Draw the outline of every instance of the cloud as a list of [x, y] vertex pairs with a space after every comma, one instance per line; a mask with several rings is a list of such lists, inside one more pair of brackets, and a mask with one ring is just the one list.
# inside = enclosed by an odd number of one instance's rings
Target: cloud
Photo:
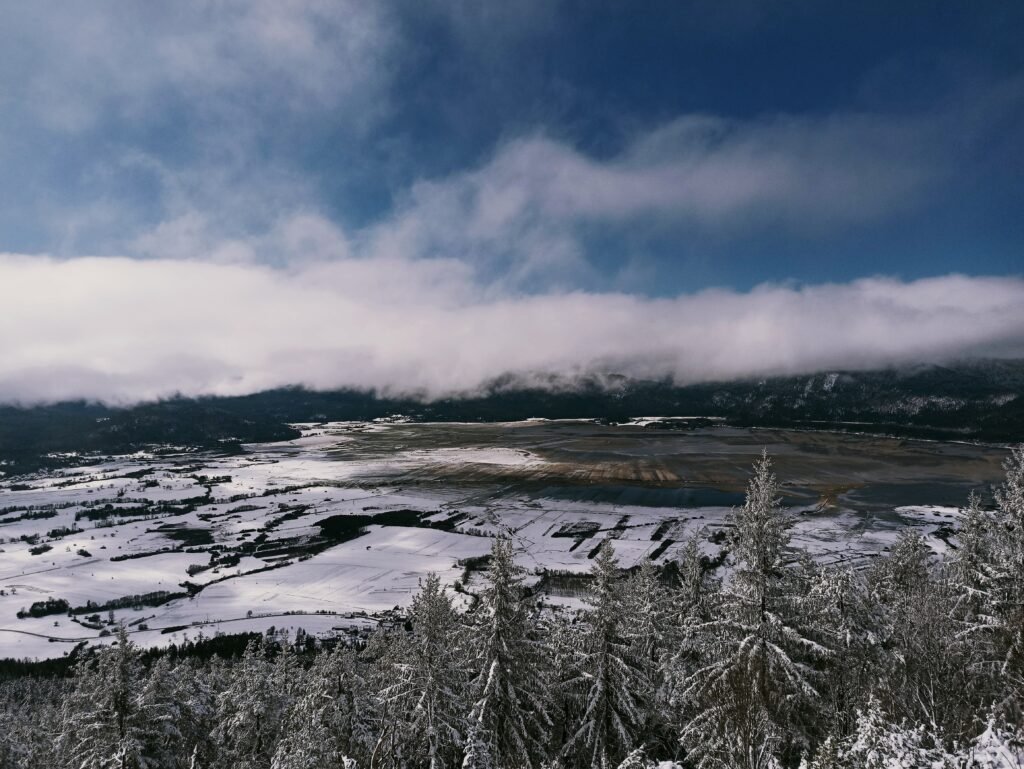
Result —
[[[418, 181], [401, 195], [393, 212], [363, 234], [368, 253], [464, 258], [520, 283], [538, 277], [547, 283], [589, 269], [584, 237], [596, 227], [609, 231], [635, 232], [653, 228], [681, 239], [692, 233], [713, 233], [720, 239], [762, 231], [814, 234], [891, 219], [920, 206], [963, 166], [964, 159], [953, 144], [984, 132], [977, 124], [959, 131], [957, 115], [942, 113], [909, 116], [850, 112], [818, 117], [780, 115], [742, 121], [707, 115], [687, 115], [636, 134], [616, 156], [594, 158], [540, 134], [508, 141], [480, 166], [436, 179]], [[1007, 108], [1002, 102], [988, 106], [988, 114]], [[1021, 89], [1014, 89], [1011, 101], [1019, 101]]]
[[[74, 255], [85, 253], [133, 253], [133, 240], [162, 225], [198, 211], [217, 221], [221, 239], [258, 234], [269, 214], [311, 205], [319, 179], [304, 162], [308, 144], [330, 140], [335, 164], [343, 147], [356, 159], [373, 140], [369, 132], [393, 111], [392, 78], [403, 49], [390, 5], [356, 0], [211, 0], [166, 4], [99, 0], [88, 5], [58, 0], [44, 7], [18, 3], [6, 9], [0, 29], [0, 164], [6, 171], [0, 183], [0, 248]], [[345, 171], [352, 173], [357, 161], [348, 158]]]
[[37, 402], [79, 397], [125, 402], [179, 394], [240, 394], [293, 383], [318, 388], [353, 387], [434, 397], [472, 391], [505, 374], [618, 372], [647, 377], [668, 376], [681, 383], [739, 377], [854, 368], [977, 355], [1019, 354], [1024, 348], [1024, 279], [950, 276], [907, 282], [884, 278], [811, 286], [764, 285], [746, 293], [714, 289], [663, 300], [624, 294], [571, 292], [528, 295], [482, 292], [464, 261], [351, 258], [282, 270], [260, 265], [114, 258], [53, 259], [8, 255], [0, 257], [0, 347], [0, 401]]
[[43, 126], [67, 133], [86, 131], [111, 118], [140, 125], [166, 119], [168, 106], [197, 112], [191, 120], [223, 116], [242, 103], [245, 111], [282, 116], [333, 108], [343, 103], [356, 107], [351, 114], [364, 115], [381, 97], [387, 81], [394, 28], [382, 4], [340, 0], [209, 0], [164, 6], [103, 0], [87, 5], [58, 1], [45, 10], [21, 3], [6, 9], [0, 39], [9, 103], [35, 116]]
[[[318, 211], [317, 196], [305, 179], [274, 167], [213, 165], [174, 171], [150, 156], [138, 155], [126, 162], [153, 175], [162, 191], [165, 218], [122, 244], [132, 256], [226, 262], [253, 261], [276, 265], [351, 256], [411, 260], [435, 258], [462, 260], [484, 280], [515, 288], [561, 288], [600, 283], [584, 240], [594, 226], [627, 233], [652, 225], [681, 237], [693, 231], [714, 231], [722, 237], [768, 227], [815, 231], [890, 217], [917, 204], [953, 168], [931, 119], [839, 114], [824, 119], [786, 116], [743, 122], [708, 116], [688, 115], [638, 134], [617, 155], [599, 160], [541, 135], [506, 142], [478, 167], [416, 182], [400, 193], [392, 210], [364, 227], [345, 233]], [[621, 255], [621, 267], [628, 266], [629, 254]]]
[[640, 136], [618, 156], [601, 163], [554, 143], [541, 140], [512, 143], [486, 170], [479, 189], [481, 209], [495, 206], [495, 195], [508, 195], [508, 188], [526, 190], [544, 214], [553, 217], [620, 220], [655, 215], [678, 218], [702, 224], [731, 226], [752, 219], [804, 228], [824, 219], [841, 223], [885, 216], [915, 199], [947, 169], [936, 162], [935, 142], [924, 121], [885, 116], [838, 114], [824, 119], [788, 116], [743, 122], [702, 115], [686, 115]]
[[[285, 253], [322, 259], [327, 251], [405, 259], [454, 258], [518, 288], [610, 285], [636, 254], [594, 255], [610, 242], [661, 238], [652, 251], [674, 241], [726, 253], [730, 237], [830, 233], [898, 217], [964, 178], [972, 147], [988, 147], [993, 124], [1024, 102], [1019, 80], [975, 88], [954, 104], [935, 103], [908, 113], [837, 109], [826, 113], [770, 114], [741, 118], [688, 112], [654, 125], [647, 116], [619, 115], [634, 131], [612, 155], [587, 154], [556, 117], [536, 114], [507, 128], [506, 140], [491, 148], [454, 149], [446, 172], [424, 177], [431, 143], [421, 144], [438, 104], [424, 102], [409, 90], [408, 70], [430, 58], [430, 42], [509, 56], [509, 71], [517, 65], [509, 41], [545, 35], [566, 21], [562, 9], [532, 0], [503, 11], [460, 1], [429, 3], [417, 13], [400, 3], [341, 0], [202, 0], [187, 5], [59, 1], [42, 12], [30, 4], [14, 5], [0, 27], [0, 68], [6, 74], [0, 96], [0, 163], [8, 172], [0, 183], [0, 248], [74, 256], [86, 253], [280, 263]], [[320, 240], [302, 255], [291, 243], [274, 243], [280, 223], [326, 213], [349, 226], [343, 247]], [[430, 81], [477, 112], [481, 106], [436, 73]], [[435, 29], [434, 16], [453, 28], [451, 41]]]

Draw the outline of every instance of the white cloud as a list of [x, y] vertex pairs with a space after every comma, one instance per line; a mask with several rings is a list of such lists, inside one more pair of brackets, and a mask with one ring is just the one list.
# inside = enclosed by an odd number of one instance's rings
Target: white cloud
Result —
[[[89, 129], [98, 121], [112, 117], [137, 123], [159, 117], [169, 104], [199, 110], [190, 120], [202, 120], [244, 104], [244, 112], [283, 115], [335, 107], [344, 102], [353, 118], [364, 119], [383, 103], [395, 31], [383, 4], [343, 0], [205, 0], [167, 5], [102, 1], [87, 4], [57, 1], [43, 9], [33, 4], [14, 4], [5, 10], [5, 23], [0, 30], [0, 61], [4, 64], [11, 105], [35, 114], [47, 127], [71, 133]], [[244, 120], [237, 127], [249, 129]]]
[[372, 141], [368, 130], [392, 113], [392, 80], [403, 49], [391, 5], [351, 0], [200, 0], [183, 4], [101, 0], [87, 4], [57, 0], [44, 6], [18, 3], [5, 8], [0, 30], [0, 161], [6, 172], [0, 182], [2, 248], [22, 248], [62, 254], [111, 253], [167, 255], [168, 246], [146, 237], [200, 214], [210, 222], [205, 228], [221, 241], [260, 235], [268, 220], [324, 204], [316, 193], [319, 178], [301, 159], [312, 136], [328, 135], [339, 146], [353, 148], [345, 169], [351, 170], [362, 146]]
[[950, 115], [907, 117], [842, 113], [822, 118], [778, 116], [748, 122], [690, 114], [636, 136], [617, 156], [598, 160], [542, 135], [506, 142], [489, 161], [476, 168], [413, 184], [401, 198], [392, 214], [363, 235], [367, 253], [457, 257], [506, 274], [513, 282], [539, 277], [548, 281], [578, 275], [589, 269], [579, 233], [592, 224], [632, 232], [653, 224], [682, 238], [693, 232], [713, 232], [720, 237], [762, 229], [817, 232], [888, 218], [917, 206], [958, 166], [948, 144], [952, 131]]
[[[480, 165], [390, 191], [399, 203], [388, 211], [381, 188], [368, 212], [350, 211], [355, 179], [406, 178], [419, 167], [410, 146], [399, 152], [367, 130], [409, 93], [396, 93], [396, 71], [422, 53], [403, 26], [401, 5], [350, 0], [202, 0], [186, 4], [125, 3], [109, 0], [86, 4], [58, 0], [43, 11], [31, 4], [14, 4], [0, 27], [0, 67], [5, 74], [0, 100], [10, 127], [0, 128], [0, 159], [10, 171], [0, 183], [5, 231], [26, 230], [13, 244], [71, 256], [86, 253], [280, 263], [284, 253], [322, 259], [335, 252], [403, 258], [455, 258], [517, 286], [598, 285], [582, 234], [587, 228], [644, 236], [652, 223], [679, 240], [712, 231], [717, 239], [757, 231], [821, 231], [876, 222], [918, 205], [962, 168], [968, 144], [983, 144], [987, 131], [1023, 94], [1019, 81], [979, 89], [955, 105], [905, 115], [842, 111], [821, 115], [770, 115], [741, 120], [692, 113], [638, 132], [617, 155], [598, 159], [538, 132], [506, 142]], [[451, 21], [459, 45], [505, 50], [484, 36], [533, 35], [555, 21], [550, 5], [531, 1], [509, 12], [449, 1], [427, 6]], [[371, 224], [337, 244], [320, 239], [301, 248], [275, 227], [322, 210]], [[348, 149], [315, 168], [302, 143], [313, 134]], [[629, 268], [630, 253], [609, 271]]]
[[543, 140], [512, 143], [495, 160], [481, 180], [478, 193], [482, 211], [501, 203], [494, 198], [524, 191], [547, 216], [595, 219], [621, 219], [653, 215], [676, 217], [708, 225], [735, 225], [746, 218], [803, 227], [823, 218], [843, 223], [887, 214], [915, 197], [945, 169], [935, 164], [934, 146], [922, 121], [904, 121], [894, 118], [840, 114], [824, 120], [789, 117], [743, 123], [705, 116], [685, 116], [640, 137], [618, 157], [602, 163], [583, 156], [566, 147]]
[[[401, 194], [393, 210], [363, 230], [342, 235], [336, 226], [315, 214], [317, 195], [299, 178], [274, 169], [208, 165], [173, 173], [155, 159], [141, 156], [131, 161], [159, 178], [168, 217], [126, 245], [132, 255], [236, 261], [254, 260], [275, 264], [354, 255], [400, 259], [444, 258], [464, 261], [480, 274], [512, 286], [571, 287], [595, 276], [580, 234], [593, 224], [630, 232], [654, 222], [681, 237], [695, 230], [712, 230], [721, 236], [765, 226], [810, 232], [888, 217], [917, 204], [952, 167], [939, 137], [949, 132], [944, 121], [839, 113], [829, 118], [778, 117], [744, 122], [691, 114], [637, 135], [617, 156], [602, 160], [586, 156], [568, 145], [538, 135], [508, 142], [478, 167], [415, 183]], [[621, 267], [627, 267], [630, 254], [623, 254]], [[936, 121], [946, 126], [933, 134]]]
[[436, 396], [473, 390], [502, 374], [621, 372], [693, 382], [732, 377], [860, 367], [982, 354], [1019, 353], [1024, 347], [1024, 280], [949, 276], [906, 283], [881, 277], [846, 284], [799, 287], [764, 285], [748, 293], [714, 290], [668, 299], [649, 299], [623, 294], [555, 293], [531, 296], [493, 295], [485, 300], [464, 263], [455, 260], [347, 259], [283, 270], [248, 264], [109, 258], [58, 260], [9, 255], [0, 257], [0, 400], [30, 402], [76, 397], [131, 401], [175, 394], [238, 394], [296, 382], [317, 388], [356, 387]]

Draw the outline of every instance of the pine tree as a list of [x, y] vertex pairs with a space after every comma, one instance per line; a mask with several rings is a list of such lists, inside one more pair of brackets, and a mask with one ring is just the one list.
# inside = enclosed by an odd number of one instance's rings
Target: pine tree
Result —
[[46, 769], [60, 765], [61, 758], [58, 751], [64, 741], [66, 706], [73, 687], [71, 681], [22, 678], [0, 683], [0, 766], [18, 769]]
[[187, 749], [180, 726], [186, 721], [182, 711], [189, 705], [179, 699], [181, 693], [167, 657], [162, 657], [155, 662], [144, 677], [139, 698], [139, 712], [145, 720], [144, 741], [144, 751], [150, 767], [176, 767]]
[[995, 554], [990, 602], [990, 611], [997, 624], [996, 651], [1001, 664], [1000, 673], [1004, 683], [1002, 708], [1017, 721], [1024, 721], [1024, 710], [1020, 704], [1024, 699], [1024, 444], [1014, 448], [1004, 464], [1006, 475], [1005, 481], [995, 492], [997, 505]]
[[986, 614], [986, 609], [993, 594], [997, 552], [997, 534], [999, 523], [994, 512], [983, 510], [980, 496], [972, 490], [966, 507], [962, 509], [958, 538], [958, 546], [951, 559], [951, 574], [961, 596], [958, 602], [958, 614], [965, 623], [969, 632], [990, 631], [993, 619]]
[[998, 589], [999, 570], [998, 559], [999, 524], [995, 512], [983, 509], [978, 495], [972, 491], [961, 515], [958, 545], [949, 563], [949, 581], [952, 592], [951, 620], [958, 625], [955, 637], [951, 639], [971, 657], [971, 672], [972, 684], [983, 686], [991, 691], [992, 684], [1002, 677], [999, 639], [1002, 635], [1001, 619], [996, 609], [994, 599]]
[[549, 736], [555, 748], [549, 762], [550, 766], [562, 769], [562, 762], [557, 751], [564, 745], [573, 732], [578, 711], [579, 693], [572, 689], [572, 683], [582, 675], [579, 668], [584, 622], [580, 612], [556, 611], [542, 616], [545, 651], [546, 673], [548, 677], [548, 711], [551, 716], [552, 726]]
[[169, 704], [170, 718], [178, 735], [178, 766], [211, 766], [217, 750], [211, 735], [215, 727], [216, 705], [217, 694], [226, 678], [222, 658], [215, 657], [205, 665], [191, 659], [178, 664], [169, 672], [170, 684]]
[[468, 671], [464, 662], [465, 652], [458, 615], [436, 574], [429, 574], [413, 601], [411, 609], [412, 633], [404, 639], [393, 666], [394, 683], [381, 694], [395, 706], [395, 711], [404, 722], [403, 734], [414, 766], [425, 766], [434, 769], [452, 765], [464, 742], [466, 729]]
[[808, 609], [817, 619], [816, 624], [834, 652], [827, 661], [827, 684], [819, 687], [822, 704], [819, 731], [842, 738], [854, 728], [855, 708], [864, 703], [868, 693], [875, 684], [880, 670], [888, 669], [889, 661], [875, 631], [879, 618], [869, 599], [867, 585], [862, 575], [851, 567], [840, 565], [815, 569], [811, 581], [808, 598]]
[[953, 768], [952, 757], [934, 745], [936, 741], [921, 727], [909, 727], [902, 723], [894, 723], [886, 716], [877, 699], [871, 698], [866, 708], [858, 713], [857, 727], [848, 747], [843, 753], [845, 764], [853, 769], [893, 769], [897, 767], [928, 767], [932, 769]]
[[708, 619], [720, 585], [706, 565], [706, 560], [701, 553], [698, 535], [695, 534], [688, 539], [681, 551], [678, 566], [679, 585], [674, 597], [676, 604], [671, 620], [680, 626], [695, 621], [702, 622]]
[[671, 750], [670, 746], [674, 740], [667, 715], [670, 690], [665, 673], [664, 661], [671, 652], [672, 636], [670, 629], [673, 610], [670, 591], [662, 580], [657, 566], [650, 559], [644, 559], [637, 570], [622, 586], [622, 616], [629, 619], [622, 626], [623, 637], [629, 642], [631, 656], [638, 668], [638, 685], [637, 698], [642, 714], [641, 726], [636, 738], [638, 742]]
[[595, 558], [592, 574], [593, 580], [591, 594], [588, 598], [591, 608], [586, 615], [586, 635], [579, 664], [580, 677], [569, 685], [580, 693], [581, 704], [579, 722], [566, 746], [567, 753], [576, 757], [582, 767], [614, 766], [633, 748], [639, 731], [644, 727], [645, 712], [641, 705], [641, 697], [650, 690], [641, 661], [627, 638], [623, 623], [625, 607], [618, 579], [618, 566], [610, 540], [604, 542]]
[[405, 703], [388, 697], [387, 692], [394, 682], [394, 671], [407, 657], [407, 640], [405, 630], [398, 628], [379, 628], [371, 637], [369, 643], [359, 656], [367, 671], [367, 690], [370, 696], [367, 702], [367, 714], [372, 725], [371, 731], [373, 742], [367, 763], [371, 769], [402, 766], [409, 760], [405, 719]]
[[957, 766], [965, 766], [971, 769], [1017, 769], [1024, 766], [1024, 731], [999, 724], [995, 715], [989, 719], [986, 730], [974, 740], [970, 746], [963, 751]]
[[686, 691], [692, 682], [690, 677], [708, 662], [707, 655], [712, 649], [706, 642], [707, 625], [712, 619], [713, 610], [720, 599], [719, 591], [720, 583], [711, 573], [701, 552], [698, 535], [694, 534], [681, 549], [677, 569], [678, 585], [668, 593], [665, 623], [665, 648], [660, 661], [661, 674], [665, 683], [666, 719], [676, 727], [677, 733], [686, 724]]
[[333, 650], [318, 655], [309, 673], [310, 679], [322, 683], [322, 692], [328, 703], [321, 716], [328, 729], [335, 753], [357, 759], [362, 763], [367, 764], [376, 740], [375, 734], [373, 698], [366, 680], [366, 661], [360, 661], [356, 652], [339, 642]]
[[274, 666], [266, 660], [264, 647], [260, 641], [249, 644], [242, 657], [233, 667], [227, 687], [217, 698], [217, 726], [213, 735], [218, 748], [220, 761], [238, 769], [267, 769], [275, 753], [287, 704], [283, 694], [277, 687], [281, 680], [275, 673]]
[[787, 566], [788, 526], [769, 458], [763, 454], [749, 483], [745, 504], [734, 515], [731, 543], [734, 568], [717, 616], [701, 627], [711, 660], [691, 675], [681, 695], [690, 703], [691, 716], [682, 734], [682, 742], [702, 767], [722, 762], [747, 769], [761, 769], [775, 764], [777, 754], [793, 754], [807, 749], [816, 714], [814, 710], [819, 697], [815, 684], [821, 677], [816, 665], [831, 656], [808, 611], [806, 583], [800, 579], [801, 574]]
[[831, 735], [821, 743], [815, 752], [813, 759], [808, 763], [805, 759], [801, 763], [801, 769], [843, 769], [845, 765], [843, 756], [837, 741]]
[[626, 756], [618, 766], [617, 769], [650, 769], [654, 766], [653, 762], [648, 761], [645, 748], [642, 745], [634, 749]]
[[162, 765], [160, 757], [151, 750], [163, 714], [152, 700], [145, 698], [144, 672], [138, 651], [123, 625], [119, 628], [116, 642], [111, 646], [97, 651], [93, 658], [80, 664], [76, 670], [76, 687], [65, 702], [62, 732], [58, 738], [57, 753], [63, 764], [84, 769], [154, 769]]
[[323, 677], [314, 674], [307, 677], [305, 690], [290, 709], [284, 720], [281, 739], [278, 743], [270, 764], [271, 769], [316, 769], [340, 765], [342, 757], [338, 750], [330, 728], [330, 720], [325, 716], [331, 705], [331, 700], [327, 692], [328, 681]]
[[[635, 572], [623, 585], [621, 591], [622, 614], [630, 619], [622, 632], [633, 648], [635, 655], [645, 666], [653, 667], [664, 651], [669, 610], [667, 590], [659, 577], [658, 568], [653, 561], [644, 558]], [[611, 547], [610, 541], [606, 547]]]
[[507, 538], [497, 538], [492, 548], [487, 579], [488, 583], [476, 612], [473, 630], [476, 635], [475, 676], [472, 686], [476, 699], [470, 717], [477, 726], [477, 739], [489, 739], [489, 753], [495, 767], [503, 769], [531, 764], [543, 757], [550, 724], [545, 687], [542, 675], [544, 648], [535, 636], [536, 627], [528, 612], [522, 585], [522, 571], [514, 562], [511, 543]]
[[985, 706], [988, 676], [980, 647], [965, 629], [961, 617], [964, 606], [957, 563], [949, 567], [935, 561], [924, 539], [917, 530], [911, 529], [900, 533], [888, 557], [878, 560], [869, 571], [868, 579], [878, 618], [874, 626], [883, 653], [875, 662], [874, 669], [880, 683], [872, 689], [885, 711], [897, 719], [926, 724], [934, 734], [940, 734], [950, 741], [970, 738], [977, 726], [977, 711]]
[[490, 752], [491, 738], [480, 724], [477, 723], [471, 726], [466, 743], [464, 757], [461, 765], [462, 769], [494, 769], [495, 765]]
[[913, 601], [915, 596], [927, 589], [929, 574], [929, 564], [932, 554], [920, 532], [912, 527], [899, 532], [888, 556], [877, 561], [869, 573], [869, 582], [875, 601], [897, 612], [904, 610]]

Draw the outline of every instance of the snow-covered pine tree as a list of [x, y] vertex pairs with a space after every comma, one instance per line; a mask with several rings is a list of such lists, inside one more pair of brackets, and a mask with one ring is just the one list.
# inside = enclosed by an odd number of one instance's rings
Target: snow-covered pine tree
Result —
[[875, 562], [869, 573], [869, 583], [873, 599], [882, 606], [897, 612], [904, 610], [917, 594], [927, 589], [929, 574], [929, 562], [932, 557], [932, 553], [920, 532], [915, 528], [905, 528], [898, 533], [888, 556]]
[[748, 486], [745, 504], [732, 516], [733, 531], [731, 539], [733, 570], [715, 617], [701, 627], [710, 659], [690, 676], [681, 695], [688, 701], [691, 714], [680, 739], [700, 767], [727, 765], [749, 769], [763, 769], [777, 763], [776, 754], [792, 756], [807, 750], [819, 700], [816, 683], [822, 678], [816, 666], [832, 654], [821, 642], [823, 634], [810, 613], [803, 576], [787, 565], [788, 522], [781, 505], [778, 483], [769, 458], [762, 453]]
[[212, 738], [215, 723], [217, 695], [227, 678], [223, 660], [218, 656], [205, 663], [194, 660], [182, 661], [170, 670], [170, 717], [179, 736], [179, 757], [176, 766], [183, 767], [190, 766], [207, 767], [212, 765], [216, 755], [216, 746]]
[[955, 595], [952, 615], [962, 628], [954, 639], [957, 644], [969, 646], [973, 656], [971, 682], [974, 687], [987, 687], [989, 698], [996, 700], [1001, 716], [1024, 724], [1024, 710], [1020, 704], [1024, 699], [1024, 556], [1024, 446], [1013, 449], [1004, 464], [1006, 479], [995, 491], [996, 507], [990, 510], [984, 509], [977, 494], [972, 493], [962, 514], [958, 536], [958, 546], [950, 562], [950, 582]]
[[995, 512], [983, 509], [978, 493], [971, 491], [966, 507], [962, 509], [956, 548], [948, 562], [948, 578], [952, 594], [951, 620], [958, 625], [953, 641], [972, 657], [972, 682], [982, 683], [979, 679], [986, 679], [985, 686], [1000, 676], [1001, 661], [998, 649], [1001, 632], [1001, 620], [993, 611], [993, 598], [997, 590], [999, 525]]
[[954, 570], [935, 562], [931, 551], [920, 532], [911, 528], [900, 532], [888, 557], [878, 560], [869, 571], [868, 580], [878, 615], [874, 628], [884, 653], [873, 665], [880, 682], [872, 691], [880, 699], [882, 708], [897, 720], [926, 724], [932, 732], [950, 741], [970, 738], [978, 727], [977, 710], [985, 707], [986, 676], [979, 648], [963, 630], [963, 626], [957, 617], [959, 590]]
[[79, 664], [75, 672], [75, 687], [65, 701], [62, 730], [57, 740], [56, 750], [61, 766], [73, 766], [79, 769], [153, 769], [168, 765], [152, 749], [160, 730], [159, 724], [164, 714], [156, 703], [144, 697], [144, 672], [138, 649], [131, 641], [123, 624], [113, 645], [97, 651], [93, 657]]
[[381, 695], [393, 704], [396, 717], [404, 721], [402, 731], [410, 766], [438, 769], [455, 764], [465, 741], [468, 706], [468, 669], [465, 662], [466, 653], [460, 619], [438, 576], [432, 572], [421, 585], [420, 591], [413, 599], [411, 610], [412, 633], [404, 639], [393, 665], [393, 682]]
[[929, 564], [932, 554], [920, 532], [913, 528], [907, 528], [898, 533], [888, 555], [875, 561], [867, 572], [866, 577], [869, 599], [876, 613], [875, 630], [883, 647], [895, 654], [900, 641], [900, 636], [904, 636], [910, 626], [910, 617], [914, 607], [929, 588]]
[[623, 634], [630, 644], [631, 654], [639, 669], [642, 686], [636, 695], [642, 714], [642, 723], [636, 737], [637, 741], [655, 747], [664, 748], [665, 752], [671, 753], [675, 737], [668, 718], [669, 692], [663, 663], [670, 650], [673, 635], [670, 631], [671, 615], [673, 610], [670, 591], [663, 581], [658, 566], [646, 557], [635, 572], [622, 587], [623, 616], [628, 619], [623, 624]]
[[653, 769], [654, 763], [648, 760], [646, 755], [646, 751], [643, 744], [629, 752], [616, 769]]
[[267, 660], [263, 642], [256, 641], [249, 644], [244, 653], [231, 669], [227, 686], [217, 697], [216, 727], [213, 736], [218, 749], [219, 762], [234, 769], [268, 769], [276, 750], [286, 706], [285, 698], [276, 688], [277, 677], [272, 664]]
[[973, 490], [969, 496], [967, 504], [961, 511], [960, 524], [957, 539], [957, 547], [950, 560], [951, 576], [959, 594], [957, 602], [957, 616], [965, 625], [965, 630], [970, 634], [980, 636], [979, 642], [988, 643], [994, 620], [987, 612], [993, 593], [997, 571], [997, 550], [999, 522], [995, 512], [983, 509], [980, 496]]
[[[17, 766], [26, 751], [27, 746], [23, 744], [18, 722], [6, 708], [0, 708], [0, 766]], [[8, 694], [8, 690], [4, 690], [2, 694]]]
[[646, 719], [641, 697], [650, 692], [650, 683], [644, 674], [644, 668], [627, 636], [624, 620], [626, 616], [618, 567], [611, 542], [606, 539], [594, 560], [591, 590], [587, 600], [591, 607], [585, 616], [584, 633], [578, 665], [579, 677], [569, 685], [578, 695], [580, 703], [578, 720], [565, 747], [565, 756], [573, 756], [580, 767], [614, 767], [634, 746]]
[[310, 680], [322, 682], [322, 690], [328, 704], [321, 714], [322, 719], [327, 726], [335, 752], [367, 765], [376, 740], [373, 702], [366, 678], [366, 661], [361, 662], [356, 652], [342, 643], [337, 643], [332, 651], [319, 654], [309, 672]]
[[327, 691], [329, 683], [325, 677], [318, 675], [319, 671], [314, 669], [305, 679], [303, 690], [285, 716], [279, 740], [270, 764], [271, 769], [316, 769], [340, 765], [342, 757], [337, 748], [326, 713], [331, 705], [331, 699]]
[[984, 732], [975, 739], [972, 744], [962, 751], [957, 766], [969, 767], [969, 769], [1019, 769], [1024, 766], [1024, 730], [1008, 727], [997, 722], [997, 716], [992, 715]]
[[889, 674], [878, 691], [891, 693], [884, 703], [886, 710], [899, 719], [927, 725], [933, 734], [941, 736], [949, 743], [966, 740], [975, 735], [980, 725], [979, 716], [989, 703], [991, 688], [990, 668], [978, 654], [978, 649], [961, 631], [961, 625], [953, 615], [957, 595], [943, 567], [935, 567], [926, 588], [906, 610], [891, 637], [897, 664], [888, 666]]
[[1024, 444], [1014, 448], [1004, 464], [1006, 475], [1005, 481], [995, 492], [997, 506], [995, 556], [989, 610], [997, 623], [996, 652], [1001, 663], [1002, 706], [1008, 717], [1019, 723], [1024, 723], [1024, 646]]
[[800, 769], [844, 769], [845, 766], [842, 752], [836, 739], [829, 735], [818, 747], [813, 757], [809, 762], [805, 759], [801, 761]]
[[467, 737], [464, 757], [461, 765], [462, 769], [494, 769], [495, 765], [490, 752], [491, 739], [482, 726], [477, 722], [471, 726]]
[[680, 553], [676, 568], [678, 585], [668, 593], [665, 626], [665, 648], [660, 661], [661, 676], [664, 681], [666, 705], [663, 716], [676, 727], [676, 739], [688, 715], [681, 711], [685, 698], [681, 695], [688, 687], [691, 675], [705, 664], [704, 659], [710, 648], [705, 642], [707, 624], [712, 618], [712, 611], [719, 599], [720, 582], [709, 568], [700, 548], [699, 534], [695, 534], [687, 540]]
[[645, 666], [654, 667], [664, 650], [669, 610], [668, 591], [660, 579], [658, 566], [648, 558], [644, 558], [634, 573], [621, 586], [621, 599], [623, 615], [629, 618], [623, 629], [623, 635], [629, 640], [635, 655]]
[[720, 587], [720, 582], [708, 567], [700, 548], [699, 534], [694, 534], [686, 542], [680, 552], [678, 563], [678, 589], [674, 592], [670, 616], [673, 624], [680, 625], [691, 624], [695, 620], [701, 622], [708, 620]]
[[35, 677], [16, 679], [0, 683], [0, 766], [16, 769], [48, 769], [59, 764], [60, 759], [57, 753], [60, 738], [65, 732], [64, 705], [73, 686], [73, 681], [61, 679], [49, 680]]
[[563, 765], [558, 751], [572, 733], [577, 713], [578, 693], [571, 690], [570, 682], [577, 680], [580, 675], [579, 664], [584, 622], [579, 612], [555, 611], [540, 616], [544, 643], [548, 694], [547, 705], [552, 724], [550, 734], [553, 750], [548, 762], [540, 766], [562, 769]]
[[394, 682], [394, 670], [407, 658], [407, 638], [405, 629], [392, 627], [381, 627], [371, 636], [367, 645], [359, 655], [359, 661], [365, 666], [368, 697], [366, 712], [370, 722], [373, 740], [366, 763], [373, 769], [401, 767], [408, 761], [404, 711], [405, 704], [387, 696], [387, 692]]
[[[835, 653], [829, 658], [826, 670], [827, 684], [818, 688], [821, 695], [821, 720], [817, 725], [819, 733], [833, 735], [832, 744], [836, 744], [836, 738], [849, 734], [854, 727], [855, 709], [866, 703], [866, 697], [876, 682], [880, 670], [886, 669], [889, 662], [874, 630], [879, 617], [868, 599], [867, 585], [861, 573], [844, 564], [817, 568], [811, 578], [808, 607], [817, 618], [818, 627]], [[817, 764], [825, 760], [816, 758]]]
[[182, 693], [168, 657], [161, 657], [154, 662], [144, 674], [139, 695], [139, 713], [145, 720], [143, 752], [152, 768], [163, 767], [170, 769], [179, 765], [181, 758], [189, 753], [181, 727], [186, 721], [183, 711], [190, 706], [187, 699], [179, 699]]
[[842, 751], [843, 766], [853, 769], [898, 769], [902, 767], [918, 767], [930, 769], [954, 769], [954, 757], [944, 752], [923, 726], [907, 726], [905, 722], [897, 723], [888, 718], [877, 699], [872, 696], [864, 710], [858, 713], [856, 730], [848, 742], [846, 749]]
[[495, 769], [511, 769], [535, 764], [543, 757], [551, 723], [547, 711], [547, 693], [543, 676], [545, 648], [536, 636], [536, 627], [525, 601], [521, 568], [515, 564], [511, 541], [499, 536], [492, 546], [486, 585], [474, 615], [473, 634], [475, 676], [471, 685], [475, 700], [470, 719], [477, 725], [476, 739], [488, 739], [488, 753]]

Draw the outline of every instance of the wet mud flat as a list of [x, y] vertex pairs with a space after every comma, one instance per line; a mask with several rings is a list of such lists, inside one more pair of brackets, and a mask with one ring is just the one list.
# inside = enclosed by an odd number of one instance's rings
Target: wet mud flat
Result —
[[[376, 432], [357, 433], [326, 452], [328, 460], [383, 459], [375, 473], [381, 480], [415, 485], [498, 486], [501, 493], [587, 502], [672, 507], [730, 506], [739, 503], [753, 463], [764, 449], [772, 456], [789, 505], [818, 505], [823, 509], [840, 508], [875, 512], [904, 505], [961, 506], [972, 489], [986, 496], [993, 484], [1000, 482], [1006, 446], [926, 441], [815, 431], [721, 427], [678, 429], [571, 422], [534, 421], [496, 424], [407, 424]], [[522, 453], [522, 462], [486, 461], [488, 451], [497, 449]], [[423, 456], [423, 462], [389, 463], [386, 459], [402, 453]], [[439, 462], [434, 458], [439, 450], [461, 461]]]

